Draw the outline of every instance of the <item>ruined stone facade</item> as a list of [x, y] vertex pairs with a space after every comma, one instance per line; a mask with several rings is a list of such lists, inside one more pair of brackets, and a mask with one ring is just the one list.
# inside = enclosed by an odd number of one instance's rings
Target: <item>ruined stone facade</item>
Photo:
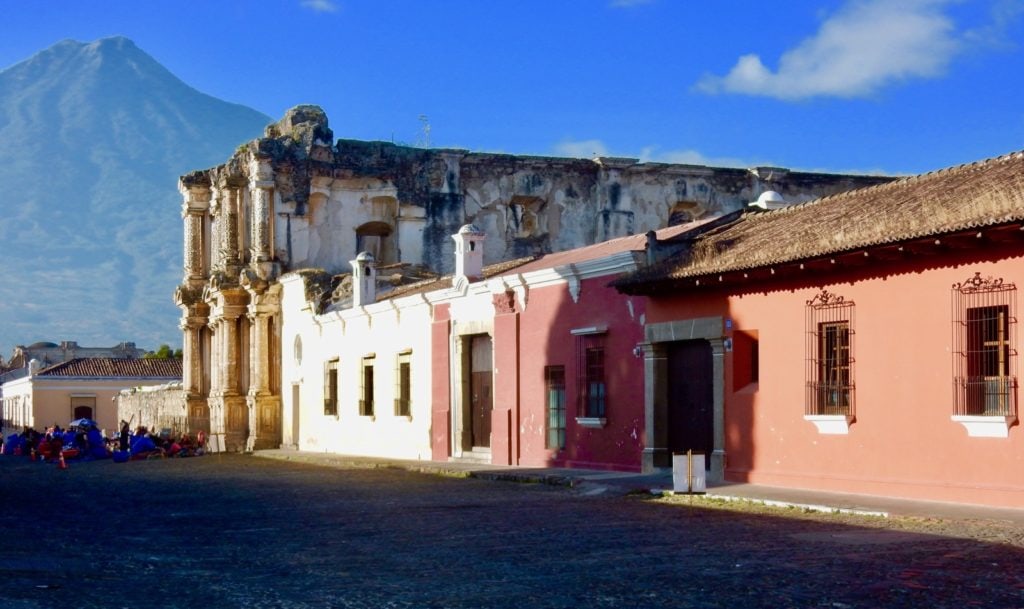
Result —
[[265, 137], [242, 145], [226, 164], [183, 176], [184, 278], [176, 293], [184, 336], [184, 388], [190, 427], [209, 431], [213, 450], [251, 450], [281, 444], [281, 286], [277, 279], [285, 272], [319, 268], [332, 275], [348, 272], [350, 262], [361, 252], [369, 252], [379, 265], [402, 263], [421, 265], [440, 273], [453, 272], [453, 233], [470, 221], [488, 235], [483, 252], [484, 264], [578, 247], [740, 209], [766, 191], [776, 191], [789, 202], [798, 202], [881, 182], [888, 178], [801, 173], [777, 168], [738, 169], [639, 162], [635, 159], [601, 158], [592, 160], [471, 153], [464, 150], [411, 148], [382, 142], [334, 141], [325, 114], [316, 106], [299, 106], [266, 130]]

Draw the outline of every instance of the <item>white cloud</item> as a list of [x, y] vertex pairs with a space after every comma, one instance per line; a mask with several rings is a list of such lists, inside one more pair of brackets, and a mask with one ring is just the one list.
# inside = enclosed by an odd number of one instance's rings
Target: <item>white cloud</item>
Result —
[[652, 146], [643, 148], [639, 157], [642, 162], [655, 162], [679, 164], [702, 165], [716, 167], [737, 167], [746, 168], [758, 166], [769, 166], [773, 164], [765, 161], [754, 161], [746, 160], [735, 157], [718, 157], [708, 156], [696, 150], [691, 149], [659, 151], [657, 147]]
[[713, 157], [707, 156], [695, 150], [670, 150], [662, 151], [656, 146], [646, 146], [638, 154], [632, 153], [620, 153], [612, 152], [604, 142], [598, 139], [588, 139], [586, 140], [565, 140], [554, 146], [553, 153], [558, 156], [590, 159], [601, 156], [619, 156], [629, 158], [637, 158], [642, 162], [655, 162], [681, 164], [703, 165], [721, 167], [751, 167], [759, 165], [770, 165], [770, 163], [762, 162], [753, 163], [733, 157]]
[[318, 12], [326, 12], [330, 13], [337, 12], [338, 8], [337, 4], [331, 0], [302, 0], [300, 4], [303, 7]]
[[943, 74], [952, 58], [964, 47], [955, 36], [953, 23], [942, 11], [949, 0], [851, 0], [841, 10], [825, 20], [817, 33], [781, 55], [777, 71], [767, 68], [757, 54], [742, 55], [726, 76], [707, 75], [698, 82], [697, 89], [709, 93], [736, 93], [765, 96], [788, 100], [819, 96], [854, 97], [870, 95], [886, 84], [903, 79], [936, 77]]
[[970, 43], [979, 47], [1014, 48], [1015, 42], [1007, 34], [1007, 30], [1017, 22], [1024, 13], [1024, 3], [1019, 0], [995, 0], [990, 11], [990, 22], [968, 30], [964, 32], [964, 39]]
[[641, 162], [698, 165], [713, 167], [744, 168], [765, 167], [786, 167], [791, 170], [804, 172], [861, 175], [903, 175], [878, 168], [846, 168], [842, 169], [817, 167], [813, 168], [801, 167], [789, 167], [771, 159], [757, 158], [744, 158], [724, 156], [710, 156], [693, 149], [662, 150], [657, 146], [646, 146], [637, 153], [611, 151], [605, 143], [597, 138], [585, 140], [564, 140], [553, 147], [552, 154], [559, 156], [590, 159], [599, 156], [614, 156], [628, 158], [636, 158]]
[[594, 139], [576, 141], [570, 140], [565, 140], [554, 146], [554, 154], [560, 156], [591, 159], [600, 156], [611, 156], [605, 144], [599, 140]]

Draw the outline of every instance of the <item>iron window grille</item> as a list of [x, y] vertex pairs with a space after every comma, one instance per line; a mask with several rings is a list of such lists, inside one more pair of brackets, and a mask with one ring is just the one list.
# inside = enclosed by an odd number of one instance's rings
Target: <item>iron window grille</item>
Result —
[[361, 398], [359, 402], [359, 414], [362, 416], [374, 416], [374, 369], [375, 357], [370, 356], [362, 358], [361, 367]]
[[579, 398], [578, 410], [579, 416], [589, 418], [602, 418], [606, 416], [607, 397], [606, 392], [604, 334], [599, 334], [577, 335], [578, 400]]
[[547, 437], [546, 448], [551, 449], [561, 449], [565, 447], [566, 416], [566, 407], [565, 375], [564, 366], [546, 366], [545, 373], [547, 424]]
[[395, 382], [395, 415], [407, 417], [411, 416], [411, 352], [403, 352], [398, 355], [396, 359]]
[[827, 291], [823, 290], [806, 303], [806, 373], [805, 415], [838, 415], [855, 416], [854, 356], [854, 332], [855, 310], [854, 303]]
[[325, 363], [324, 372], [324, 415], [333, 416], [337, 416], [338, 412], [338, 360], [334, 359]]
[[952, 285], [954, 415], [993, 416], [1016, 416], [1017, 407], [1016, 402], [1017, 387], [1016, 368], [1017, 349], [1016, 286], [1000, 278], [984, 277], [976, 272], [973, 278]]

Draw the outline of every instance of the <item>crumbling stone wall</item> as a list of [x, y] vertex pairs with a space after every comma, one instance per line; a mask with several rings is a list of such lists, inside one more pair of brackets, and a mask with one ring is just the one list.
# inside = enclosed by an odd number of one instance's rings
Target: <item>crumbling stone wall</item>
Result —
[[167, 385], [137, 388], [122, 391], [117, 398], [118, 420], [129, 421], [133, 430], [140, 425], [158, 431], [169, 428], [175, 436], [188, 431], [186, 404], [181, 383], [173, 383]]
[[[528, 255], [562, 251], [740, 209], [769, 189], [780, 193], [788, 202], [801, 202], [889, 180], [880, 176], [858, 176], [796, 172], [774, 167], [728, 168], [641, 162], [631, 158], [580, 159], [481, 153], [452, 149], [422, 149], [388, 143], [340, 139], [335, 142], [325, 114], [316, 106], [301, 106], [290, 110], [283, 120], [267, 128], [265, 137], [241, 146], [224, 165], [182, 176], [183, 189], [203, 187], [213, 190], [210, 217], [213, 249], [206, 254], [216, 269], [228, 238], [218, 236], [226, 231], [238, 231], [230, 240], [242, 264], [257, 250], [245, 241], [264, 229], [254, 224], [263, 213], [273, 236], [269, 251], [282, 272], [315, 267], [334, 273], [347, 272], [349, 262], [366, 244], [380, 264], [403, 262], [424, 265], [439, 273], [452, 272], [452, 243], [450, 238], [463, 224], [472, 223], [486, 232], [485, 265]], [[260, 189], [272, 189], [272, 211], [255, 212], [254, 198]]]

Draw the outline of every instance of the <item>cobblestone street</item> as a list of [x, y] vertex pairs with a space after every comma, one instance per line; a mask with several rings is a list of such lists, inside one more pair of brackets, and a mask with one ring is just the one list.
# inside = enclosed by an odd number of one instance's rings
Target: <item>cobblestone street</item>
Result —
[[867, 518], [737, 506], [680, 497], [657, 499], [645, 496], [595, 497], [564, 487], [451, 478], [392, 469], [341, 469], [235, 455], [119, 464], [108, 462], [74, 463], [67, 472], [19, 458], [0, 458], [0, 607], [144, 608], [149, 607], [311, 607], [583, 607], [1024, 607], [1024, 532], [1006, 523]]

